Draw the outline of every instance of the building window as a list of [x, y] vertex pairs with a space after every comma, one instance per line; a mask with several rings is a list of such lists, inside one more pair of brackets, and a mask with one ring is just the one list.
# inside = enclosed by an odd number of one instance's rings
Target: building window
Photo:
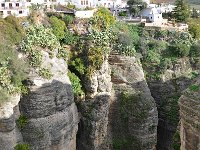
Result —
[[19, 14], [22, 14], [23, 13], [21, 9], [19, 12]]
[[86, 5], [88, 5], [88, 0], [86, 0]]
[[2, 2], [1, 7], [5, 7], [5, 3], [3, 3]]
[[0, 15], [3, 15], [3, 11], [0, 11]]
[[9, 8], [12, 8], [12, 3], [9, 3]]
[[152, 16], [151, 19], [153, 19]]
[[27, 0], [27, 2], [31, 2], [31, 0]]
[[16, 3], [16, 7], [19, 7], [19, 3]]
[[11, 15], [11, 11], [7, 11], [7, 14]]
[[104, 3], [104, 6], [106, 6], [106, 3]]

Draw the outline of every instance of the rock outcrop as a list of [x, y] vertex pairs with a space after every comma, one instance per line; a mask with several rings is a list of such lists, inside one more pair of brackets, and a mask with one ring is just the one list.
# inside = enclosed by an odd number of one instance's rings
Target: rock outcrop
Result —
[[180, 118], [181, 125], [180, 129], [181, 147], [180, 149], [183, 150], [200, 150], [200, 121], [199, 123], [200, 116], [199, 112], [200, 98], [199, 100], [200, 94], [200, 80], [198, 80], [195, 84], [191, 85], [188, 89], [184, 91], [183, 95], [181, 96], [179, 100], [180, 112]]
[[189, 59], [185, 58], [181, 58], [183, 59], [180, 59], [168, 69], [160, 76], [160, 80], [147, 80], [151, 93], [155, 100], [158, 108], [159, 117], [158, 130], [158, 138], [157, 149], [161, 150], [168, 149], [172, 149], [173, 137], [177, 129], [177, 127], [179, 120], [179, 111], [178, 100], [181, 95], [182, 91], [185, 90], [191, 83], [192, 79], [192, 67], [191, 67]]
[[86, 80], [85, 85], [87, 94], [85, 100], [80, 102], [78, 105], [78, 110], [80, 111], [81, 115], [81, 119], [79, 125], [78, 136], [77, 140], [78, 146], [78, 150], [104, 150], [109, 149], [108, 142], [108, 118], [110, 102], [110, 98], [112, 85], [111, 81], [110, 72], [111, 72], [110, 67], [107, 60], [102, 64], [102, 65], [101, 69], [96, 71], [90, 78]]
[[111, 71], [113, 85], [112, 100], [109, 116], [109, 127], [112, 140], [112, 145], [114, 149], [139, 150], [155, 150], [157, 137], [157, 129], [158, 117], [156, 105], [154, 100], [151, 94], [145, 79], [142, 67], [139, 60], [134, 57], [123, 56], [115, 55], [111, 55], [109, 61], [110, 65], [111, 63], [112, 73]]
[[28, 94], [21, 97], [19, 104], [19, 110], [17, 114], [17, 111], [9, 117], [4, 118], [0, 119], [0, 149], [13, 150], [15, 145], [20, 143], [24, 143], [29, 144], [30, 148], [36, 150], [76, 150], [76, 135], [78, 128], [78, 112], [76, 106], [74, 102], [73, 93], [69, 79], [67, 75], [67, 65], [63, 59], [59, 59], [54, 56], [51, 60], [47, 52], [43, 52], [43, 62], [42, 67], [49, 68], [52, 75], [51, 79], [45, 79], [39, 76], [36, 69], [31, 69], [27, 83], [29, 90]]

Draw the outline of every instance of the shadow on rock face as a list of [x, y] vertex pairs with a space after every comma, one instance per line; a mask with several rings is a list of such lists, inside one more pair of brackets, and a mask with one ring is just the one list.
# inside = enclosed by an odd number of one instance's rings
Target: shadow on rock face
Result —
[[[11, 125], [15, 127], [8, 131], [7, 132], [5, 138], [8, 137], [12, 139], [16, 143], [11, 143], [11, 150], [19, 142], [25, 143], [29, 144], [31, 149], [40, 150], [40, 149], [59, 150], [76, 150], [76, 135], [78, 128], [78, 123], [79, 121], [77, 108], [75, 104], [71, 84], [63, 84], [61, 81], [54, 80], [50, 83], [45, 83], [39, 87], [34, 85], [31, 86], [28, 95], [23, 95], [19, 103], [19, 109], [21, 116], [25, 116], [20, 118], [15, 118], [20, 125], [20, 129], [19, 133], [15, 132], [18, 130], [14, 120]], [[22, 134], [23, 142], [21, 139], [21, 142], [16, 140], [15, 139], [16, 134]], [[9, 118], [6, 122], [10, 124]], [[8, 136], [10, 134], [14, 135], [12, 137]], [[5, 144], [1, 143], [0, 146]], [[4, 136], [1, 133], [0, 136]], [[14, 118], [12, 116], [10, 119]]]

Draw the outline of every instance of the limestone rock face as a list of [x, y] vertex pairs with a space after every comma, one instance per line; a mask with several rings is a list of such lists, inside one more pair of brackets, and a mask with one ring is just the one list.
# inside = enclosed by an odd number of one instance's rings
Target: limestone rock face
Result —
[[[12, 114], [7, 114], [4, 110], [4, 116], [2, 115], [0, 119], [0, 149], [4, 150], [13, 150], [16, 144], [17, 143], [22, 142], [22, 136], [19, 130], [16, 126], [15, 119], [19, 117], [19, 110], [18, 106], [13, 107], [13, 105], [10, 105], [8, 103], [4, 105], [2, 106], [1, 107], [3, 111], [3, 108], [8, 108], [10, 111], [12, 108]], [[12, 97], [14, 98], [9, 102], [11, 104], [11, 103], [17, 105], [17, 104], [12, 101], [13, 100], [16, 102], [16, 100], [19, 101], [20, 99], [20, 97], [18, 96], [16, 97]], [[6, 105], [8, 106], [5, 106]]]
[[86, 80], [85, 84], [86, 90], [87, 95], [86, 96], [85, 101], [81, 101], [79, 105], [78, 104], [78, 108], [82, 116], [79, 124], [78, 139], [77, 137], [78, 146], [78, 150], [104, 150], [108, 149], [107, 139], [108, 133], [108, 118], [110, 102], [110, 97], [112, 85], [111, 81], [110, 72], [111, 71], [107, 60], [102, 65], [101, 69], [95, 72], [91, 78]]
[[[31, 69], [27, 83], [29, 90], [28, 94], [21, 97], [19, 104], [19, 109], [17, 117], [16, 112], [8, 118], [4, 119], [0, 119], [0, 133], [3, 132], [3, 134], [0, 134], [0, 149], [13, 150], [15, 145], [19, 143], [25, 143], [29, 144], [31, 149], [38, 150], [76, 150], [76, 135], [78, 128], [78, 123], [79, 121], [77, 108], [75, 104], [71, 84], [67, 75], [67, 65], [63, 59], [59, 59], [55, 57], [50, 58], [47, 52], [43, 52], [43, 61], [42, 67], [49, 69], [52, 75], [51, 79], [45, 79], [38, 75], [38, 69]], [[20, 116], [25, 116], [25, 122], [22, 127], [18, 129], [15, 122]]]
[[112, 71], [111, 75], [112, 75], [113, 88], [114, 90], [112, 94], [112, 101], [110, 109], [109, 118], [109, 129], [111, 133], [112, 138], [112, 142], [113, 148], [117, 148], [129, 150], [137, 149], [138, 150], [154, 150], [156, 146], [157, 136], [157, 129], [158, 117], [156, 105], [145, 80], [143, 70], [141, 65], [139, 61], [134, 57], [121, 56], [115, 55], [111, 55], [109, 61], [111, 65]]
[[179, 111], [178, 100], [181, 95], [182, 91], [184, 90], [191, 84], [192, 80], [190, 76], [192, 71], [192, 67], [188, 58], [183, 58], [181, 59], [180, 59], [163, 73], [160, 80], [156, 80], [150, 79], [147, 80], [151, 93], [156, 102], [158, 109], [159, 116], [158, 131], [158, 139], [157, 148], [160, 149], [172, 149], [173, 137], [177, 129], [177, 128], [179, 121]]
[[181, 124], [180, 130], [181, 146], [181, 150], [200, 150], [200, 122], [199, 124], [200, 116], [199, 112], [200, 98], [199, 100], [200, 94], [200, 87], [199, 89], [200, 84], [200, 80], [198, 78], [198, 81], [193, 85], [188, 88], [183, 94], [180, 98], [179, 100]]

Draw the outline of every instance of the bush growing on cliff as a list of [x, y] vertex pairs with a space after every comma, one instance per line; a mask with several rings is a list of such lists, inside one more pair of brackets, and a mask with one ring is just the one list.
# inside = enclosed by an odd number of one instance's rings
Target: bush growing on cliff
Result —
[[190, 51], [190, 56], [193, 57], [200, 57], [200, 43], [195, 43], [197, 44], [192, 45]]
[[111, 13], [108, 9], [103, 7], [99, 7], [97, 12], [95, 13], [94, 18], [93, 16], [90, 20], [90, 24], [92, 24], [92, 25], [95, 29], [102, 30], [107, 29], [112, 25], [114, 24], [115, 20], [115, 19]]
[[52, 16], [51, 18], [50, 16], [50, 21], [53, 31], [54, 35], [56, 35], [56, 37], [60, 40], [62, 40], [65, 36], [65, 28], [66, 30], [65, 22], [61, 20], [54, 16]]
[[28, 122], [28, 118], [25, 116], [21, 115], [17, 120], [16, 123], [19, 129], [23, 129], [27, 124]]
[[24, 144], [17, 144], [14, 149], [17, 150], [30, 150], [30, 145], [28, 144], [22, 143]]
[[18, 19], [12, 16], [7, 17], [9, 18], [4, 19], [0, 19], [0, 29], [1, 27], [0, 37], [2, 37], [0, 43], [0, 94], [0, 104], [4, 102], [10, 98], [8, 97], [12, 94], [19, 93], [21, 92], [22, 82], [26, 77], [27, 73], [27, 67], [26, 63], [22, 60], [18, 58], [18, 54], [16, 50], [12, 50], [17, 47], [13, 44], [17, 44], [20, 41], [23, 36], [23, 30], [19, 23]]
[[79, 40], [79, 36], [76, 35], [68, 31], [66, 31], [64, 37], [61, 42], [63, 44], [72, 45], [73, 47], [73, 45], [77, 44], [77, 43]]
[[74, 17], [69, 15], [65, 15], [63, 18], [63, 22], [64, 21], [66, 25], [71, 24], [73, 23], [74, 19]]
[[73, 73], [69, 71], [68, 74], [70, 81], [71, 81], [73, 90], [75, 97], [84, 95], [84, 93], [82, 89], [81, 80]]
[[190, 52], [190, 46], [186, 44], [182, 43], [177, 43], [173, 45], [171, 45], [170, 44], [169, 49], [175, 56], [180, 57], [188, 56]]
[[52, 52], [55, 48], [59, 47], [59, 43], [56, 37], [52, 32], [52, 30], [43, 26], [32, 26], [30, 27], [29, 27], [26, 34], [26, 38], [22, 41], [20, 45], [21, 51], [25, 53], [29, 59], [29, 61], [30, 65], [34, 67], [38, 67], [41, 65], [42, 57], [41, 50], [40, 52], [39, 47], [42, 49], [47, 48], [49, 49], [49, 51], [50, 56]]
[[19, 43], [23, 36], [23, 30], [21, 26], [20, 27], [19, 22], [15, 17], [11, 16], [5, 19], [0, 19], [0, 31], [1, 29], [0, 35], [1, 43], [4, 44], [13, 45]]

